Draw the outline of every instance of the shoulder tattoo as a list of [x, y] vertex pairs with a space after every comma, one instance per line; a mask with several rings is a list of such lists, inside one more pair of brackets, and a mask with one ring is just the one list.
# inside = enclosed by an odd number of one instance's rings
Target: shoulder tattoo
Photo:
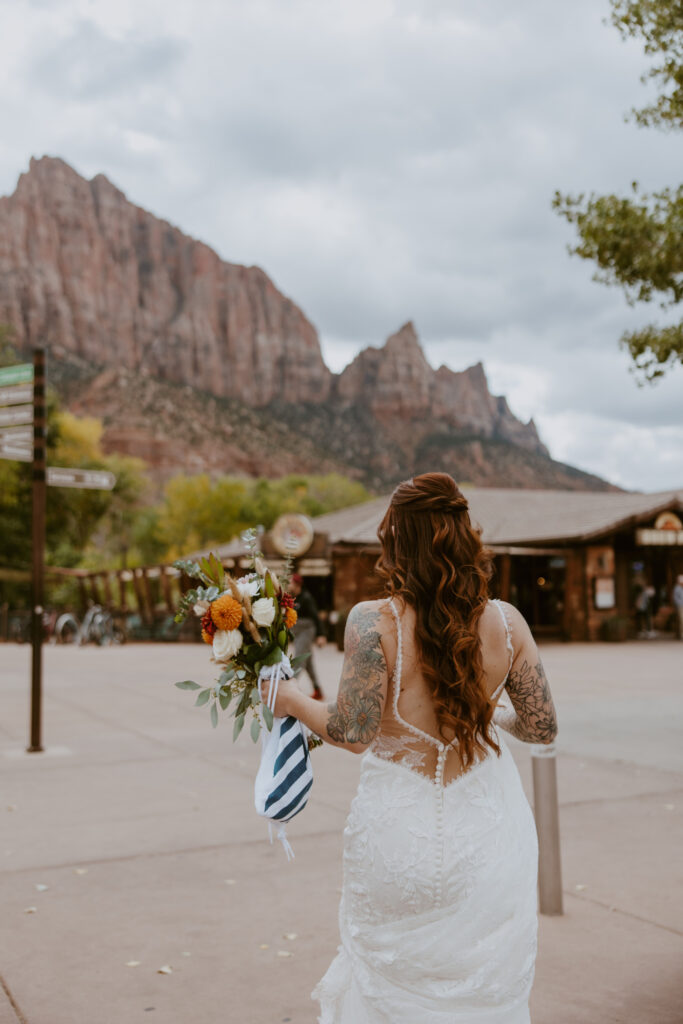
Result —
[[383, 684], [386, 674], [386, 664], [381, 645], [381, 635], [378, 628], [380, 611], [374, 608], [359, 608], [352, 611], [348, 621], [345, 636], [345, 662], [337, 701], [328, 705], [327, 733], [332, 741], [339, 744], [348, 743], [370, 744], [380, 725], [384, 697]]

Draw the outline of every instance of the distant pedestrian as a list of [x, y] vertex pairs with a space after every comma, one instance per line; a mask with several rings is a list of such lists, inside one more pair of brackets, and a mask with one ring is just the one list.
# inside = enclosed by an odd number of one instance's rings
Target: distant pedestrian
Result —
[[294, 573], [291, 577], [289, 590], [296, 600], [294, 606], [298, 616], [297, 621], [292, 631], [294, 635], [294, 649], [295, 657], [304, 654], [309, 655], [302, 667], [307, 671], [313, 685], [313, 697], [318, 700], [323, 700], [324, 696], [317, 673], [313, 657], [313, 644], [324, 646], [326, 642], [326, 636], [320, 620], [316, 603], [312, 595], [303, 585], [303, 578], [298, 573]]
[[676, 628], [677, 626], [677, 636], [679, 640], [683, 640], [683, 573], [677, 577], [677, 582], [673, 590], [673, 601], [677, 615]]
[[638, 636], [650, 639], [655, 636], [653, 628], [653, 599], [656, 593], [654, 587], [644, 584], [637, 595], [635, 604], [636, 610]]

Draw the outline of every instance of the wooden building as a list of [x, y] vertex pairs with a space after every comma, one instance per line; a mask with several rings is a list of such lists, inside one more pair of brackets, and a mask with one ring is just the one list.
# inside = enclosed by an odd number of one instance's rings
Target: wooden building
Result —
[[[644, 584], [654, 588], [653, 608], [656, 629], [673, 628], [671, 596], [677, 575], [683, 572], [683, 490], [649, 494], [468, 488], [466, 492], [473, 521], [481, 526], [483, 540], [494, 553], [493, 593], [518, 605], [537, 635], [549, 635], [571, 640], [594, 640], [635, 634], [635, 596]], [[314, 519], [317, 544], [324, 538], [330, 577], [328, 589], [331, 606], [341, 612], [375, 593], [372, 569], [379, 550], [376, 531], [389, 502], [388, 496]]]

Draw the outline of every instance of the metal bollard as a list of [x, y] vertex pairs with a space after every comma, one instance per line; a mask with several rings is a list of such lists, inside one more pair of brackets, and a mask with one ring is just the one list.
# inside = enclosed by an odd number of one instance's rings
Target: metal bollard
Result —
[[563, 907], [560, 843], [555, 744], [533, 745], [532, 750], [532, 761], [534, 808], [539, 847], [539, 895], [540, 913], [548, 915], [563, 915]]

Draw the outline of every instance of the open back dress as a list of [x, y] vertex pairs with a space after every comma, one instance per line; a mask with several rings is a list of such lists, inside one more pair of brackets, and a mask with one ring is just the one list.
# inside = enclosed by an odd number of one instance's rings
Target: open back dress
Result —
[[[363, 755], [360, 782], [344, 832], [344, 875], [339, 917], [341, 943], [336, 958], [312, 994], [321, 1004], [320, 1024], [530, 1024], [528, 1002], [534, 973], [537, 929], [537, 841], [534, 821], [515, 763], [499, 731], [500, 757], [492, 750], [464, 773], [454, 748], [405, 720], [400, 713], [412, 681], [402, 679], [403, 657], [402, 617], [392, 600], [391, 605], [397, 632], [397, 654], [381, 725], [370, 749]], [[512, 637], [503, 607], [495, 602], [502, 618], [511, 669], [513, 655]], [[492, 698], [497, 700], [507, 680], [507, 675]]]

